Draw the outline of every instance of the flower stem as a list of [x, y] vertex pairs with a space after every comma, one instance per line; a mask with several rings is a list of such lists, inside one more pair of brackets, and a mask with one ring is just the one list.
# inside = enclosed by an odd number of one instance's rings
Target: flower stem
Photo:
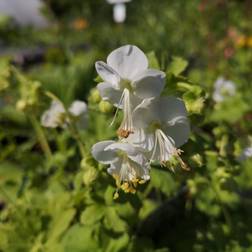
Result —
[[46, 137], [42, 128], [40, 125], [40, 124], [34, 115], [29, 115], [29, 118], [34, 129], [37, 135], [38, 140], [40, 143], [42, 149], [45, 154], [45, 155], [49, 160], [52, 156], [52, 153]]
[[69, 128], [69, 129], [73, 137], [76, 141], [78, 145], [80, 152], [80, 153], [83, 159], [86, 155], [85, 154], [84, 142], [83, 144], [81, 137], [77, 128], [75, 124], [72, 119], [71, 115], [67, 112], [69, 121], [68, 120]]

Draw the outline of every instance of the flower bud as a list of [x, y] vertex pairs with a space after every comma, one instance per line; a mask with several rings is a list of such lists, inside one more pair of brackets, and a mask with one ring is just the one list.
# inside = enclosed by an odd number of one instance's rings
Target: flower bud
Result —
[[94, 88], [90, 91], [89, 100], [89, 102], [92, 103], [99, 103], [101, 101], [101, 97], [99, 93], [98, 89]]
[[203, 163], [202, 156], [201, 155], [197, 153], [197, 154], [192, 155], [190, 158], [190, 160], [193, 164], [194, 165], [197, 167], [202, 167]]
[[16, 105], [16, 109], [20, 111], [24, 111], [26, 109], [27, 105], [26, 101], [22, 100], [18, 100], [20, 101], [17, 101]]
[[113, 108], [113, 107], [109, 102], [105, 101], [101, 101], [99, 104], [99, 110], [103, 113], [108, 113], [112, 112]]
[[91, 185], [97, 177], [97, 170], [92, 166], [88, 166], [90, 167], [86, 167], [83, 175], [83, 183], [87, 186]]

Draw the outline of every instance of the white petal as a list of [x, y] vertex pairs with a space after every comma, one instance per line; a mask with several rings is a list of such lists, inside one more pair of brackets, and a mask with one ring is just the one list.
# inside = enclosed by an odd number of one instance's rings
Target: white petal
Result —
[[145, 99], [137, 106], [133, 112], [133, 118], [134, 126], [137, 128], [146, 128], [154, 121], [159, 121], [160, 116], [159, 115], [158, 106], [156, 106], [156, 100], [152, 98], [148, 99]]
[[165, 134], [172, 138], [173, 139], [175, 143], [175, 147], [177, 147], [177, 148], [181, 146], [186, 142], [188, 141], [190, 134], [190, 125], [186, 117], [178, 117], [177, 118], [174, 122], [173, 126], [168, 126], [163, 130]]
[[109, 168], [107, 170], [108, 173], [112, 175], [114, 175], [118, 177], [120, 177], [120, 173], [122, 165], [122, 159], [118, 158], [115, 162], [111, 163]]
[[64, 112], [65, 114], [65, 110], [62, 104], [56, 101], [52, 101], [50, 108], [44, 112], [41, 118], [41, 123], [44, 127], [48, 127], [55, 128], [59, 126], [60, 126], [60, 117]]
[[214, 86], [216, 89], [220, 89], [224, 84], [225, 83], [225, 79], [222, 77], [220, 77], [215, 81]]
[[113, 85], [115, 88], [119, 86], [120, 78], [120, 77], [116, 71], [105, 63], [101, 61], [99, 61], [95, 63], [96, 70], [97, 72], [104, 81], [109, 83]]
[[159, 106], [159, 112], [160, 120], [163, 122], [171, 123], [178, 117], [187, 117], [187, 113], [185, 105], [183, 101], [183, 100], [180, 99], [175, 97], [169, 96], [171, 97], [163, 97], [159, 99], [156, 105], [158, 108]]
[[152, 69], [147, 69], [136, 76], [132, 85], [134, 87], [134, 91], [135, 95], [139, 97], [144, 99], [147, 98], [156, 97], [160, 95], [164, 87], [165, 83], [165, 73], [161, 71]]
[[69, 109], [69, 112], [75, 116], [81, 116], [79, 115], [87, 113], [87, 106], [85, 102], [76, 100], [77, 101], [74, 101], [71, 105]]
[[130, 160], [124, 161], [122, 160], [124, 159], [118, 159], [117, 161], [111, 164], [107, 171], [108, 171], [109, 174], [114, 175], [115, 175], [121, 179], [121, 181], [131, 181], [132, 179], [139, 178], [145, 180], [149, 180], [150, 178], [149, 173], [150, 167], [148, 163], [146, 163], [143, 165], [136, 162]]
[[107, 62], [109, 66], [113, 68], [123, 79], [132, 80], [133, 80], [136, 75], [140, 72], [145, 71], [148, 67], [148, 62], [147, 58], [143, 52], [137, 47], [132, 45], [125, 45], [111, 52], [107, 58]]
[[116, 152], [114, 151], [122, 151], [126, 153], [128, 154], [126, 155], [130, 155], [134, 156], [138, 154], [139, 152], [137, 148], [132, 145], [128, 143], [116, 142], [113, 143], [109, 145], [105, 148], [106, 152], [108, 150]]
[[104, 82], [97, 85], [98, 92], [99, 90], [100, 95], [103, 99], [104, 100], [111, 102], [114, 106], [119, 106], [121, 109], [122, 105], [118, 103], [120, 103], [120, 100], [122, 95], [122, 91], [119, 90], [114, 88], [112, 84]]
[[111, 150], [105, 150], [108, 146], [114, 143], [114, 141], [109, 140], [107, 141], [103, 141], [99, 142], [92, 146], [92, 148], [91, 152], [94, 158], [98, 161], [104, 164], [109, 164], [116, 161], [117, 159], [117, 155], [115, 151]]
[[187, 114], [187, 112], [184, 103], [181, 99], [174, 97], [160, 97], [162, 98], [148, 99], [144, 100], [135, 110], [133, 115], [133, 119], [136, 126], [137, 127], [141, 128], [142, 127], [147, 127], [150, 123], [155, 122], [159, 122], [161, 125], [166, 124], [170, 125], [174, 123], [177, 119], [175, 118], [179, 118], [183, 117], [186, 118]]
[[134, 133], [129, 135], [127, 139], [127, 143], [128, 142], [134, 145], [144, 149], [148, 151], [152, 150], [152, 147], [153, 149], [155, 139], [154, 138], [154, 134], [145, 132], [142, 128], [136, 129], [138, 128], [134, 129]]

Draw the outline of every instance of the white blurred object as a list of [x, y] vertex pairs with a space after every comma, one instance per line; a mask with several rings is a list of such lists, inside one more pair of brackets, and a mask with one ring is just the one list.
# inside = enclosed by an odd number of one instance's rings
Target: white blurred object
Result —
[[126, 7], [125, 3], [132, 1], [130, 0], [106, 0], [109, 4], [113, 4], [113, 18], [116, 23], [123, 23], [126, 19]]
[[12, 17], [18, 24], [23, 25], [30, 25], [38, 27], [43, 27], [47, 26], [48, 23], [46, 19], [40, 12], [40, 10], [42, 6], [42, 2], [39, 0], [0, 0], [0, 15], [6, 15]]
[[113, 17], [115, 22], [118, 23], [123, 23], [125, 21], [126, 17], [126, 5], [122, 3], [120, 4], [115, 4], [113, 7]]
[[110, 4], [117, 4], [129, 2], [132, 0], [108, 0], [106, 1]]
[[242, 153], [241, 154], [237, 159], [239, 162], [245, 161], [247, 159], [252, 157], [252, 145], [244, 149]]
[[236, 92], [236, 87], [235, 83], [229, 80], [224, 79], [223, 77], [219, 77], [214, 84], [214, 87], [213, 100], [218, 103], [224, 101], [226, 97], [234, 96]]

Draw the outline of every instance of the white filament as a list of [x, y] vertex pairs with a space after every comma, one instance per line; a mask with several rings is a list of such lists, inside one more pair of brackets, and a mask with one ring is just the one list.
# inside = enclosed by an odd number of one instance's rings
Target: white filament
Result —
[[[165, 162], [169, 160], [171, 156], [172, 156], [177, 153], [177, 151], [174, 145], [174, 141], [170, 138], [166, 136], [162, 130], [158, 129], [156, 129], [155, 134], [155, 141], [153, 151], [152, 153], [151, 160], [155, 160], [156, 159], [160, 161], [161, 162]], [[158, 151], [159, 149], [159, 153]]]
[[125, 88], [122, 95], [123, 103], [123, 119], [121, 124], [120, 129], [122, 129], [128, 132], [132, 132], [133, 130], [133, 123], [131, 107], [130, 96], [129, 90], [126, 88]]

